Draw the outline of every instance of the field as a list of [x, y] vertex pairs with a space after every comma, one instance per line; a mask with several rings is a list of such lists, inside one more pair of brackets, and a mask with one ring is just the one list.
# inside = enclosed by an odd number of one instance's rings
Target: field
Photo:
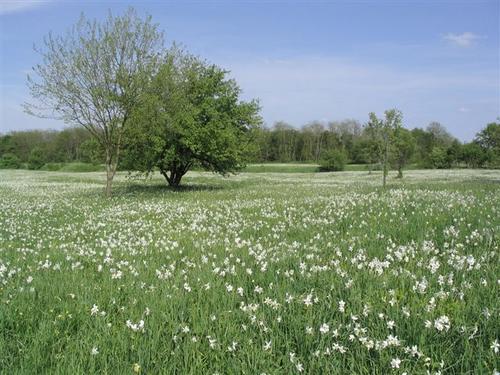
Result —
[[209, 374], [457, 374], [492, 374], [499, 368], [500, 332], [500, 261], [500, 171], [477, 170], [409, 171], [401, 182], [391, 175], [387, 191], [381, 190], [380, 172], [300, 173], [244, 173], [227, 179], [198, 171], [187, 175], [183, 189], [169, 190], [158, 176], [149, 181], [127, 180], [125, 172], [118, 175], [113, 199], [103, 198], [104, 173], [0, 171], [0, 374], [74, 373]]

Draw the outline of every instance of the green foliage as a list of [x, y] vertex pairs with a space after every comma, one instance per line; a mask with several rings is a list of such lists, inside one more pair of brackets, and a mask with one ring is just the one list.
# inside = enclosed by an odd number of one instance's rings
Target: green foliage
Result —
[[475, 168], [479, 168], [484, 166], [491, 158], [491, 154], [489, 150], [485, 150], [481, 145], [475, 142], [470, 143], [463, 146], [462, 157], [466, 164], [470, 167]]
[[442, 169], [449, 168], [450, 164], [447, 156], [447, 152], [445, 148], [441, 147], [435, 147], [434, 149], [433, 147], [430, 157], [430, 161], [433, 168]]
[[[374, 112], [369, 114], [369, 121], [367, 125], [372, 141], [371, 149], [373, 153], [372, 158], [379, 161], [382, 165], [383, 171], [383, 186], [386, 187], [386, 181], [389, 169], [389, 165], [391, 157], [391, 153], [394, 147], [395, 133], [401, 134], [402, 124], [402, 112], [396, 109], [393, 109], [384, 111], [385, 119], [378, 119]], [[404, 155], [406, 153], [402, 152], [400, 153]], [[402, 145], [400, 150], [403, 150]]]
[[85, 163], [98, 164], [103, 163], [105, 158], [104, 151], [102, 147], [95, 138], [90, 138], [83, 142], [80, 147], [80, 160]]
[[30, 155], [28, 161], [28, 168], [34, 170], [40, 169], [45, 164], [46, 160], [46, 156], [44, 152], [41, 148], [37, 147], [36, 147], [31, 150]]
[[248, 164], [242, 171], [246, 173], [313, 173], [318, 172], [319, 168], [318, 164], [311, 164], [303, 163], [299, 164], [291, 163], [266, 163], [262, 164]]
[[135, 124], [127, 135], [127, 151], [138, 171], [151, 172], [157, 167], [171, 186], [178, 186], [183, 175], [197, 163], [204, 169], [223, 175], [240, 170], [244, 167], [252, 146], [252, 130], [260, 124], [259, 107], [256, 101], [244, 102], [239, 99], [240, 90], [235, 81], [227, 78], [227, 72], [214, 65], [210, 65], [203, 61], [174, 47], [169, 53], [167, 59], [154, 79], [150, 89], [142, 98], [142, 104], [134, 113], [132, 120]]
[[59, 171], [64, 165], [64, 163], [60, 163], [48, 162], [50, 163], [45, 163], [40, 169], [40, 170], [47, 171]]
[[463, 158], [463, 147], [461, 143], [457, 140], [454, 140], [450, 146], [448, 147], [446, 151], [447, 155], [447, 161], [448, 165], [452, 167], [453, 166], [460, 164], [459, 163]]
[[347, 155], [345, 151], [341, 149], [336, 150], [331, 150], [325, 153], [323, 158], [320, 163], [319, 170], [322, 172], [343, 171], [347, 162]]
[[475, 143], [479, 144], [487, 154], [487, 158], [488, 166], [496, 168], [500, 168], [500, 123], [495, 123], [495, 122], [487, 125], [485, 129], [478, 133], [475, 139]]
[[398, 171], [398, 178], [403, 178], [403, 169], [408, 163], [413, 155], [415, 151], [416, 144], [412, 134], [409, 130], [399, 127], [393, 132], [392, 149], [391, 158]]
[[4, 153], [0, 158], [0, 169], [17, 169], [21, 168], [22, 165], [20, 160], [15, 154], [11, 153]]

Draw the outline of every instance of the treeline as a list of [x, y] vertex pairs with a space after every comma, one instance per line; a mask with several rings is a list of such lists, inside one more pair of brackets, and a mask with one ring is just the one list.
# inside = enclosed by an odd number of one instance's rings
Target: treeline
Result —
[[102, 163], [101, 153], [97, 144], [87, 130], [79, 127], [72, 127], [60, 131], [52, 130], [35, 130], [13, 131], [4, 135], [0, 135], [0, 167], [5, 168], [17, 169], [22, 168], [35, 169], [39, 169], [48, 164], [56, 164], [52, 167], [57, 169], [57, 163], [81, 162], [85, 163], [98, 164]]
[[[269, 128], [263, 127], [255, 130], [254, 139], [254, 150], [248, 161], [261, 163], [270, 162], [307, 162], [322, 163], [333, 151], [342, 156], [345, 163], [364, 164], [378, 164], [373, 158], [373, 139], [368, 126], [364, 126], [355, 120], [345, 120], [326, 123], [313, 122], [298, 129], [284, 122], [278, 122]], [[0, 167], [4, 168], [55, 169], [62, 163], [78, 162], [96, 164], [103, 164], [104, 154], [97, 143], [85, 128], [71, 127], [60, 131], [52, 130], [37, 130], [15, 131], [0, 136]], [[500, 123], [491, 123], [478, 133], [472, 142], [463, 144], [451, 135], [443, 125], [433, 121], [425, 129], [419, 128], [405, 131], [408, 137], [403, 137], [405, 156], [405, 164], [412, 164], [419, 168], [485, 167], [497, 169], [500, 165]], [[120, 169], [134, 169], [133, 158], [125, 147], [123, 151], [123, 164]], [[394, 158], [393, 165], [397, 162]]]
[[[271, 128], [262, 128], [257, 131], [255, 139], [256, 143], [256, 151], [253, 156], [252, 162], [310, 162], [321, 163], [334, 149], [343, 155], [347, 163], [362, 164], [373, 164], [378, 162], [373, 159], [374, 139], [369, 126], [363, 125], [355, 120], [345, 120], [326, 123], [313, 122], [298, 129], [284, 122], [275, 123]], [[436, 168], [469, 167], [475, 168], [500, 166], [500, 123], [491, 123], [478, 133], [473, 141], [469, 143], [462, 143], [448, 132], [446, 128], [437, 122], [432, 122], [425, 129], [415, 128], [411, 130], [403, 129], [405, 133], [399, 142], [405, 152], [405, 164], [409, 163], [421, 168]]]

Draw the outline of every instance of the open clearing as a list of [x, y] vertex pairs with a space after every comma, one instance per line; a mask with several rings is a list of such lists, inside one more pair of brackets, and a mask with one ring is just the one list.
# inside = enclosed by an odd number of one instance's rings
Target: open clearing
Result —
[[361, 172], [323, 173], [245, 173], [228, 178], [194, 172], [187, 174], [185, 187], [177, 191], [164, 188], [164, 180], [129, 181], [119, 173], [113, 199], [103, 198], [103, 173], [77, 173], [0, 171], [0, 373], [192, 373], [215, 374], [340, 373], [401, 374], [492, 373], [499, 368], [499, 299], [500, 171], [476, 170], [448, 170], [444, 171], [408, 171], [403, 181], [390, 177], [388, 191], [380, 190], [381, 174]]

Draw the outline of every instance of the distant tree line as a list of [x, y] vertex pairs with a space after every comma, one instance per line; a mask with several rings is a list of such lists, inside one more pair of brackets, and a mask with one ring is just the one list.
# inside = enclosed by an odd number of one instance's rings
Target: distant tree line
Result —
[[7, 168], [17, 168], [40, 169], [46, 164], [51, 163], [59, 163], [80, 162], [97, 164], [102, 163], [102, 159], [99, 150], [98, 146], [91, 136], [85, 129], [77, 127], [72, 127], [60, 131], [52, 130], [35, 130], [13, 131], [0, 136], [0, 167]]
[[[320, 163], [324, 170], [342, 170], [345, 163], [366, 164], [368, 169], [380, 167], [381, 159], [377, 153], [377, 141], [371, 121], [364, 125], [355, 120], [345, 120], [326, 123], [314, 122], [300, 128], [296, 128], [284, 122], [279, 122], [270, 127], [254, 128], [252, 148], [248, 161], [256, 163], [278, 162]], [[409, 164], [419, 168], [448, 168], [459, 167], [482, 168], [500, 168], [500, 122], [491, 123], [478, 133], [472, 142], [462, 143], [454, 137], [440, 123], [432, 122], [425, 129], [417, 128], [410, 130], [400, 127], [390, 150], [390, 166], [398, 170]], [[52, 130], [36, 130], [14, 131], [0, 136], [0, 168], [22, 168], [39, 169], [48, 164], [76, 162], [103, 164], [105, 156], [103, 150], [87, 130], [79, 127], [70, 127], [60, 131]], [[136, 170], [138, 166], [137, 148], [124, 146], [120, 169]]]
[[[348, 163], [371, 165], [375, 167], [380, 164], [381, 159], [377, 151], [378, 146], [372, 120], [364, 125], [355, 120], [325, 122], [313, 122], [298, 128], [284, 122], [277, 122], [271, 127], [256, 130], [255, 141], [255, 151], [252, 158], [253, 162], [306, 162], [322, 163], [333, 151], [340, 155]], [[432, 122], [424, 129], [420, 128], [408, 129], [399, 126], [389, 154], [392, 167], [397, 169], [408, 164], [414, 164], [417, 168], [488, 167], [500, 167], [500, 123], [491, 123], [478, 133], [472, 142], [462, 143], [448, 132], [444, 126], [437, 122]]]

